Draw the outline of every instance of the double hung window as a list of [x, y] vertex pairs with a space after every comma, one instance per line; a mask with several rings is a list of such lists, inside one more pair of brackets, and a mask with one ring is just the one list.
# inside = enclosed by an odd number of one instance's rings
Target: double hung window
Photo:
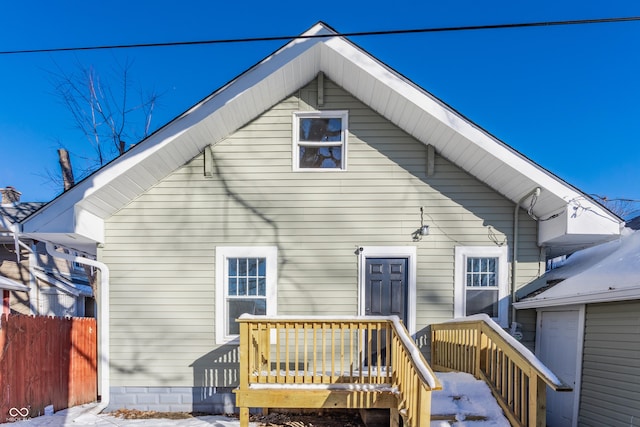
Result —
[[346, 111], [315, 111], [313, 112], [300, 112], [294, 113], [293, 132], [294, 137], [293, 148], [294, 170], [346, 170], [346, 164], [348, 115]]
[[218, 247], [216, 257], [216, 280], [217, 310], [216, 323], [217, 343], [223, 343], [232, 340], [239, 335], [239, 326], [235, 320], [243, 314], [272, 315], [276, 313], [277, 248], [273, 247]]
[[456, 285], [455, 316], [460, 317], [483, 313], [488, 315], [495, 320], [502, 326], [506, 328], [508, 321], [508, 300], [507, 247], [456, 247], [455, 254], [455, 273]]

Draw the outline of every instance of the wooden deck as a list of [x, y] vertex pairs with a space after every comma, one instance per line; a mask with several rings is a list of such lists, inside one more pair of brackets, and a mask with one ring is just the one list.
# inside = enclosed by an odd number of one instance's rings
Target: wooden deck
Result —
[[239, 319], [240, 325], [240, 384], [236, 391], [236, 404], [240, 409], [240, 427], [248, 427], [249, 408], [387, 408], [391, 410], [392, 425], [398, 425], [401, 416], [406, 426], [427, 427], [430, 423], [430, 411], [431, 391], [442, 387], [401, 322], [395, 317], [359, 317], [341, 318], [315, 317], [269, 317], [244, 315]]
[[[392, 427], [398, 426], [401, 416], [405, 427], [427, 427], [431, 423], [431, 391], [441, 389], [441, 385], [404, 327], [397, 317], [353, 317], [345, 318], [313, 317], [269, 317], [244, 315], [238, 321], [240, 325], [240, 384], [236, 391], [236, 404], [240, 409], [240, 426], [248, 427], [249, 408], [350, 408], [354, 409], [381, 408], [390, 409]], [[466, 372], [487, 383], [512, 426], [543, 427], [546, 421], [546, 386], [558, 392], [571, 390], [526, 349], [486, 316], [476, 316], [432, 326], [432, 365], [435, 370]]]

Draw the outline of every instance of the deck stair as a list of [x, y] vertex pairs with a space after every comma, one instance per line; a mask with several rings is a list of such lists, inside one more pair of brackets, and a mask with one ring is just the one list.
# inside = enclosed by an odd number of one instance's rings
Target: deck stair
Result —
[[436, 371], [465, 372], [486, 383], [512, 426], [525, 427], [540, 427], [546, 425], [546, 388], [560, 392], [573, 390], [552, 372], [529, 350], [504, 330], [486, 315], [476, 315], [439, 324], [431, 325], [431, 363]]

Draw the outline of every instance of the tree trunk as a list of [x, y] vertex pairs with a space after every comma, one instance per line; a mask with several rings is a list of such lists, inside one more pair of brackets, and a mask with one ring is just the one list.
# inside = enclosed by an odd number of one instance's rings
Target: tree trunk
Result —
[[66, 149], [58, 149], [59, 161], [61, 168], [64, 187], [64, 191], [69, 190], [75, 183], [73, 172], [70, 159], [69, 154]]

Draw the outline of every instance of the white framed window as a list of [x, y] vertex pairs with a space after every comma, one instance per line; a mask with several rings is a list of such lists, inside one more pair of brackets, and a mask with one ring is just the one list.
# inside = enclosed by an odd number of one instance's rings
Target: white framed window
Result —
[[223, 344], [238, 338], [239, 326], [234, 320], [244, 313], [260, 315], [275, 315], [277, 311], [277, 246], [261, 246], [259, 247], [216, 247], [216, 343]]
[[508, 327], [509, 286], [508, 281], [508, 246], [499, 247], [491, 246], [471, 246], [467, 247], [459, 246], [455, 248], [455, 290], [454, 317], [463, 317], [481, 313], [487, 314], [503, 327]]
[[325, 171], [346, 170], [348, 111], [311, 111], [309, 112], [297, 112], [293, 114], [293, 168], [300, 171], [304, 170]]

